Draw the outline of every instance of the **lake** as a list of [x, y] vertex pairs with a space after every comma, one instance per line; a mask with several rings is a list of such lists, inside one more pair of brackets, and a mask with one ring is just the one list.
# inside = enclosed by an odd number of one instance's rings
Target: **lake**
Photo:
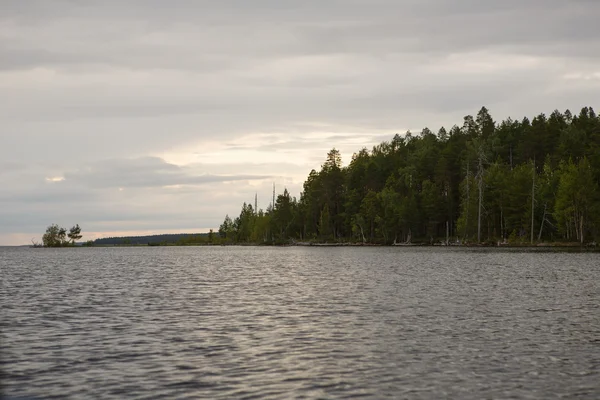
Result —
[[410, 399], [553, 398], [600, 399], [600, 253], [495, 249], [392, 247], [231, 247], [157, 247], [48, 249], [0, 248], [1, 290], [1, 392], [9, 399], [80, 398], [151, 399], [236, 398], [406, 398]]

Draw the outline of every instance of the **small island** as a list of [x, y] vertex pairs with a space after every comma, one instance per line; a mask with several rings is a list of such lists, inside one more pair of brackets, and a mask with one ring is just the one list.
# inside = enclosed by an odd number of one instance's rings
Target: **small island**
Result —
[[61, 247], [72, 247], [76, 245], [76, 241], [82, 238], [80, 224], [75, 225], [68, 230], [56, 224], [52, 224], [47, 227], [46, 231], [42, 237], [42, 243], [39, 243], [32, 240], [32, 247], [54, 247], [52, 248]]

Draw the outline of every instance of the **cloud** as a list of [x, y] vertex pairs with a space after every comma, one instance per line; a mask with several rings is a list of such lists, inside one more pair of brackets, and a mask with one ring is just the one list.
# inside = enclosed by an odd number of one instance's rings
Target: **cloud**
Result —
[[[52, 223], [68, 226], [79, 223], [84, 230], [84, 238], [87, 231], [96, 232], [139, 229], [159, 231], [173, 229], [189, 230], [215, 228], [221, 223], [226, 212], [237, 212], [243, 201], [252, 202], [255, 193], [260, 193], [262, 209], [267, 206], [265, 192], [270, 194], [272, 182], [298, 190], [300, 186], [282, 177], [273, 177], [259, 172], [271, 170], [267, 165], [246, 165], [246, 169], [255, 173], [237, 174], [230, 173], [206, 174], [204, 164], [176, 165], [157, 157], [143, 157], [130, 159], [108, 159], [55, 170], [49, 179], [44, 172], [51, 168], [27, 168], [3, 174], [1, 184], [11, 186], [13, 190], [0, 192], [0, 235], [19, 234], [13, 238], [33, 237], [39, 240], [46, 226]], [[227, 170], [227, 165], [218, 165], [219, 169]], [[228, 168], [232, 172], [241, 170], [237, 168]]]
[[133, 159], [113, 159], [89, 164], [72, 172], [66, 172], [63, 179], [73, 184], [94, 188], [140, 188], [199, 185], [222, 182], [228, 182], [244, 180], [259, 180], [268, 178], [268, 176], [252, 175], [218, 175], [199, 173], [188, 167], [182, 167], [168, 163], [157, 157], [145, 157]]
[[[213, 1], [179, 0], [176, 5], [157, 0], [84, 2], [32, 0], [0, 2], [0, 140], [0, 200], [2, 207], [11, 207], [17, 217], [0, 214], [0, 231], [26, 233], [40, 231], [40, 221], [74, 214], [90, 220], [134, 221], [138, 213], [150, 225], [166, 229], [162, 221], [185, 221], [162, 210], [169, 208], [200, 216], [199, 226], [211, 226], [214, 216], [237, 212], [238, 202], [262, 190], [269, 196], [271, 181], [300, 190], [302, 177], [321, 164], [328, 149], [338, 147], [345, 156], [410, 129], [450, 127], [485, 104], [496, 120], [596, 105], [600, 81], [597, 76], [600, 62], [600, 2], [593, 0], [509, 0], [500, 2], [427, 0], [400, 0]], [[188, 208], [195, 195], [216, 203], [209, 208]]]

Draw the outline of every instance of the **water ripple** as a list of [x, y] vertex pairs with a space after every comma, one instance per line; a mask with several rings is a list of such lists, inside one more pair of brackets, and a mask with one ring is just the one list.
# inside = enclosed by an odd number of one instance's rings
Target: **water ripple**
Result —
[[504, 250], [391, 248], [287, 248], [205, 247], [201, 248], [127, 248], [51, 249], [0, 248], [2, 316], [0, 365], [3, 399], [82, 398], [182, 399], [203, 398], [272, 399], [295, 398], [470, 398], [600, 398], [600, 265], [597, 254], [529, 252]]

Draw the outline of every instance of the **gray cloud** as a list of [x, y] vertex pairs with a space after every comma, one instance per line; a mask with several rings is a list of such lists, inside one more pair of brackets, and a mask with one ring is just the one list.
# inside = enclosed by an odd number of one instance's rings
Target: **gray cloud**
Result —
[[[65, 215], [84, 208], [91, 220], [124, 221], [137, 215], [151, 226], [167, 228], [161, 221], [182, 221], [186, 213], [195, 213], [206, 219], [238, 209], [236, 203], [256, 190], [269, 192], [269, 182], [247, 182], [274, 174], [278, 184], [300, 189], [299, 176], [319, 167], [327, 150], [334, 146], [349, 154], [411, 129], [449, 127], [486, 105], [497, 120], [596, 104], [600, 87], [600, 2], [593, 0], [509, 0], [500, 2], [427, 0], [331, 0], [281, 1], [271, 0], [175, 1], [145, 0], [88, 2], [64, 0], [0, 1], [0, 158], [1, 206], [15, 209], [13, 215], [0, 214], [0, 232], [26, 232], [31, 227], [20, 220]], [[209, 210], [187, 209], [183, 203], [201, 195], [219, 204]], [[140, 211], [156, 209], [166, 199], [181, 215]], [[66, 178], [61, 182], [45, 181], [58, 176]], [[127, 200], [137, 207], [122, 206]], [[35, 206], [30, 216], [26, 210]]]
[[[0, 237], [10, 233], [29, 233], [31, 237], [39, 237], [49, 223], [58, 223], [66, 227], [77, 222], [88, 232], [124, 230], [171, 229], [205, 229], [218, 226], [226, 212], [236, 212], [243, 201], [252, 201], [255, 192], [270, 193], [272, 181], [284, 186], [286, 180], [261, 173], [270, 169], [268, 164], [234, 166], [220, 165], [221, 174], [205, 174], [206, 165], [196, 163], [181, 167], [167, 162], [157, 157], [143, 157], [131, 159], [109, 159], [70, 167], [66, 172], [55, 166], [23, 166], [0, 176], [0, 184], [12, 187], [11, 191], [0, 192]], [[247, 174], [233, 174], [241, 169], [246, 169]]]
[[269, 176], [249, 175], [223, 175], [199, 174], [191, 169], [168, 163], [158, 157], [144, 157], [135, 159], [119, 159], [107, 160], [88, 165], [75, 171], [64, 173], [65, 182], [96, 188], [122, 188], [159, 187], [183, 185], [197, 185], [244, 180], [265, 179]]

